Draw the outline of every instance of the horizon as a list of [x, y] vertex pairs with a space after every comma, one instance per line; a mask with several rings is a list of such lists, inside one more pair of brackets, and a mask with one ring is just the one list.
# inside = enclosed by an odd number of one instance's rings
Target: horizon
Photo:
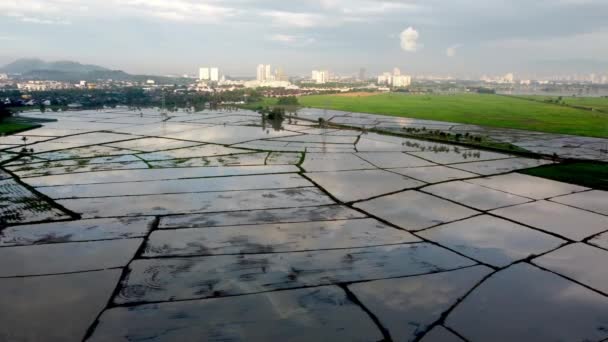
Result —
[[5, 47], [0, 58], [0, 65], [21, 58], [40, 58], [46, 61], [67, 60], [97, 65], [134, 74], [176, 75], [195, 74], [200, 66], [218, 66], [226, 75], [253, 76], [257, 64], [264, 63], [283, 68], [289, 75], [304, 75], [315, 69], [327, 69], [340, 74], [356, 73], [362, 67], [370, 73], [378, 73], [398, 67], [410, 75], [432, 74], [468, 78], [512, 72], [529, 78], [577, 73], [608, 73], [608, 46], [600, 43], [608, 40], [608, 24], [602, 14], [608, 13], [608, 3], [600, 0], [514, 1], [507, 4], [497, 0], [480, 3], [467, 0], [447, 1], [339, 0], [312, 0], [294, 4], [284, 4], [274, 0], [254, 1], [233, 0], [229, 1], [158, 0], [152, 1], [91, 1], [81, 5], [73, 1], [48, 0], [25, 0], [1, 2], [0, 28], [9, 33], [0, 35], [0, 41]]

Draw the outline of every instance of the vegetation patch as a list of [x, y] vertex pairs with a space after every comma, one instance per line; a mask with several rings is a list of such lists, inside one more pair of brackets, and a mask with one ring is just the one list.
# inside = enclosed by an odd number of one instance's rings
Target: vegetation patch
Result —
[[602, 113], [557, 104], [506, 96], [487, 94], [425, 95], [414, 95], [398, 93], [386, 93], [372, 96], [360, 97], [350, 97], [331, 95], [317, 95], [300, 97], [299, 102], [304, 106], [365, 113], [376, 114], [470, 124], [492, 127], [509, 128], [544, 132], [608, 138], [608, 116]]
[[8, 135], [17, 133], [25, 131], [31, 129], [41, 127], [41, 125], [36, 123], [32, 123], [16, 118], [12, 117], [12, 111], [2, 103], [0, 103], [0, 135]]
[[555, 96], [533, 95], [527, 96], [518, 96], [518, 97], [541, 102], [558, 104], [572, 107], [608, 113], [608, 96], [598, 97], [590, 97], [568, 96]]
[[509, 143], [496, 141], [486, 136], [467, 133], [451, 133], [438, 130], [429, 130], [424, 127], [420, 128], [408, 127], [403, 127], [403, 131], [406, 135], [411, 137], [443, 142], [460, 144], [505, 151], [509, 152], [532, 153], [532, 152], [515, 145]]
[[595, 189], [608, 190], [608, 163], [596, 162], [575, 162], [552, 165], [543, 166], [536, 168], [520, 171], [520, 173], [578, 185]]
[[11, 119], [8, 119], [0, 122], [0, 135], [8, 135], [17, 133], [21, 132], [40, 127], [40, 124], [34, 124], [22, 122], [15, 122]]

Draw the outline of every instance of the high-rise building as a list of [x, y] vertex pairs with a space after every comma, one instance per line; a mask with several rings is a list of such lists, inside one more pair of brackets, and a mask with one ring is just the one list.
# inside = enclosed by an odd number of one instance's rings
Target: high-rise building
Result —
[[271, 66], [269, 65], [260, 64], [257, 66], [256, 75], [256, 80], [259, 82], [269, 81], [273, 80], [272, 72], [271, 70]]
[[366, 79], [366, 69], [364, 68], [360, 68], [359, 73], [359, 80], [361, 81], [365, 81]]
[[280, 67], [275, 70], [275, 74], [274, 79], [277, 81], [281, 81], [285, 82], [289, 81], [289, 79], [287, 75], [285, 73], [282, 67]]
[[210, 78], [210, 69], [207, 67], [202, 67], [200, 68], [199, 69], [199, 80], [209, 80]]
[[391, 85], [392, 83], [392, 75], [390, 72], [386, 72], [379, 76], [378, 76], [377, 84], [382, 84]]
[[220, 78], [219, 73], [219, 68], [215, 67], [211, 68], [210, 69], [210, 78], [209, 76], [210, 81], [214, 82], [218, 82]]
[[394, 75], [392, 78], [392, 86], [395, 87], [407, 87], [411, 85], [411, 76], [407, 75]]
[[311, 77], [314, 82], [318, 84], [323, 84], [329, 81], [329, 72], [326, 70], [313, 70], [312, 73]]
[[589, 76], [589, 81], [593, 84], [597, 83], [597, 77], [595, 73], [591, 73]]
[[407, 87], [411, 85], [411, 76], [407, 75], [402, 75], [399, 68], [395, 67], [392, 72], [385, 72], [378, 77], [377, 83], [380, 85], [385, 85], [395, 87]]
[[264, 81], [265, 75], [265, 71], [264, 73], [265, 67], [265, 66], [261, 64], [260, 63], [257, 67], [256, 72], [256, 80], [260, 82]]

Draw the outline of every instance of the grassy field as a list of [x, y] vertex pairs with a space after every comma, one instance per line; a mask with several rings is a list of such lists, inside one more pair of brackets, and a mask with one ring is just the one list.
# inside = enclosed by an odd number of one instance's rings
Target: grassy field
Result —
[[[591, 109], [603, 111], [608, 113], [608, 97], [562, 97], [562, 102], [566, 105]], [[538, 101], [555, 100], [559, 98], [555, 96], [551, 96], [534, 95], [530, 96], [524, 96], [522, 97]]]
[[370, 96], [351, 96], [325, 95], [305, 96], [299, 98], [300, 104], [307, 107], [322, 108], [424, 119], [436, 120], [508, 128], [608, 138], [608, 114], [578, 109], [566, 106], [532, 101], [526, 99], [495, 95], [466, 94], [450, 95], [413, 95], [389, 93]]
[[575, 184], [596, 189], [604, 190], [608, 190], [608, 163], [592, 162], [577, 162], [575, 163], [562, 164], [545, 166], [521, 171], [521, 173], [551, 179], [558, 181]]
[[9, 120], [4, 120], [6, 121], [0, 122], [0, 135], [9, 135], [15, 133], [21, 132], [26, 130], [38, 127], [41, 125], [18, 122], [13, 122]]

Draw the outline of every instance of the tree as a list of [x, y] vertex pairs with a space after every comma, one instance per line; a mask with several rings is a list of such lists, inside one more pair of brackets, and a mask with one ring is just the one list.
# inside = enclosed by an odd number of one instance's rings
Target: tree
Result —
[[11, 117], [12, 115], [11, 111], [9, 110], [5, 104], [0, 102], [0, 121], [2, 121], [7, 118]]
[[280, 97], [277, 103], [279, 105], [299, 105], [299, 103], [297, 97], [293, 96], [289, 96], [285, 97]]

